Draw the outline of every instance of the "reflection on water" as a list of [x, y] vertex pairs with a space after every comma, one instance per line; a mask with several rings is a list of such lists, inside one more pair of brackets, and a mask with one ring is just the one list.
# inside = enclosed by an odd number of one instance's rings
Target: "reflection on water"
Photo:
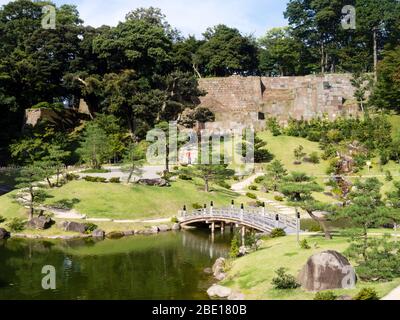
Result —
[[[16, 239], [0, 242], [0, 299], [159, 299], [163, 300], [174, 299], [206, 299], [206, 290], [212, 283], [212, 279], [202, 271], [206, 268], [210, 267], [216, 258], [227, 255], [231, 238], [229, 233], [222, 235], [216, 234], [212, 243], [210, 233], [199, 231], [186, 231], [175, 233], [167, 233], [154, 236], [140, 236], [116, 240], [96, 241], [92, 240], [54, 241], [22, 240]], [[53, 265], [57, 271], [57, 291], [46, 291], [41, 288], [42, 275], [41, 270], [44, 265]]]

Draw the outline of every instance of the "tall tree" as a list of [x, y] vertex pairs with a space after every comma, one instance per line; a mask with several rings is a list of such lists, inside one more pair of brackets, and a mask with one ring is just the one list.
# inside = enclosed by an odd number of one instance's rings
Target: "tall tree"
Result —
[[204, 34], [205, 42], [201, 45], [196, 54], [195, 61], [201, 70], [200, 73], [209, 76], [226, 76], [235, 74], [250, 75], [256, 74], [258, 65], [258, 49], [255, 40], [249, 36], [243, 36], [239, 30], [222, 25], [217, 25], [216, 27], [207, 29]]

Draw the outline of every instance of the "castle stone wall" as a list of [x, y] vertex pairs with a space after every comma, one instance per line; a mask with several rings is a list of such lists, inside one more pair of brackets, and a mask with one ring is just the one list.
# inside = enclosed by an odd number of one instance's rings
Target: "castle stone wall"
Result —
[[351, 74], [329, 74], [321, 76], [314, 75], [301, 77], [248, 77], [234, 76], [226, 78], [207, 78], [199, 80], [200, 88], [206, 91], [207, 95], [201, 98], [201, 105], [210, 108], [216, 115], [216, 121], [222, 126], [229, 126], [232, 122], [245, 125], [251, 124], [256, 128], [264, 127], [265, 122], [262, 117], [275, 117], [284, 125], [290, 118], [307, 120], [317, 117], [325, 116], [332, 120], [340, 116], [358, 115], [358, 107], [354, 97], [354, 88], [351, 84]]

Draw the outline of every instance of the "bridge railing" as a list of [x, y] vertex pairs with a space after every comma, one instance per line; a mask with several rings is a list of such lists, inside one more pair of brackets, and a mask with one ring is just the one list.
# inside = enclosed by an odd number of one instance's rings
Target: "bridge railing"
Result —
[[224, 208], [220, 209], [214, 208], [209, 208], [207, 209], [201, 209], [190, 212], [181, 211], [181, 217], [183, 218], [183, 222], [199, 218], [205, 219], [210, 218], [232, 219], [242, 221], [245, 223], [256, 226], [263, 230], [271, 230], [275, 228], [280, 228], [287, 229], [285, 228], [297, 229], [297, 219], [286, 215], [279, 215], [277, 220], [277, 214], [268, 212], [264, 209], [249, 208], [245, 209], [235, 208]]

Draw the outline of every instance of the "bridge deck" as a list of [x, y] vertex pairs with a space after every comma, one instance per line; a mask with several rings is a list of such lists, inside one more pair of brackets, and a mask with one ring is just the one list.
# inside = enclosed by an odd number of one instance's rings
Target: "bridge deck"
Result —
[[189, 225], [200, 222], [205, 222], [209, 223], [214, 222], [222, 222], [239, 224], [259, 231], [268, 233], [269, 232], [276, 228], [282, 228], [288, 233], [296, 233], [298, 226], [297, 218], [286, 215], [279, 215], [279, 221], [276, 220], [276, 214], [267, 212], [263, 209], [247, 209], [243, 210], [238, 208], [225, 208], [221, 209], [211, 208], [209, 209], [202, 209], [194, 211], [190, 213], [186, 212], [181, 212], [182, 219], [181, 224], [182, 226]]

